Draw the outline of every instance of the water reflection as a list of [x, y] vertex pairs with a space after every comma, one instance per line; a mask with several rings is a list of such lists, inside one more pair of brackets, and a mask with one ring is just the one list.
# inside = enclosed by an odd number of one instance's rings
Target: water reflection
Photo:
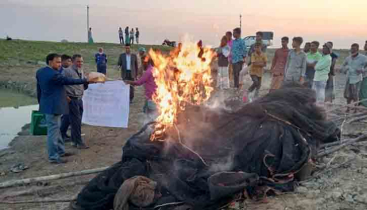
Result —
[[0, 150], [7, 148], [10, 141], [16, 137], [18, 132], [20, 132], [22, 127], [26, 124], [31, 122], [31, 116], [32, 110], [38, 110], [38, 105], [33, 105], [29, 106], [13, 107], [0, 108]]

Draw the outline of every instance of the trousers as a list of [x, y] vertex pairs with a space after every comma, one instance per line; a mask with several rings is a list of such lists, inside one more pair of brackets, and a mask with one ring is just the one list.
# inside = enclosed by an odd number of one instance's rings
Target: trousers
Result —
[[314, 81], [313, 84], [312, 89], [316, 91], [316, 97], [317, 103], [323, 104], [325, 101], [325, 90], [327, 81]]
[[[132, 76], [131, 71], [127, 71], [125, 76], [126, 77], [122, 79], [125, 80], [134, 81], [134, 78]], [[130, 86], [130, 102], [133, 101], [134, 97], [134, 88], [131, 84]]]
[[66, 137], [67, 131], [70, 125], [70, 122], [69, 115], [64, 115], [66, 114], [62, 115], [61, 120], [61, 125], [60, 127], [61, 135], [64, 139]]
[[78, 98], [72, 98], [71, 96], [71, 100], [69, 104], [69, 118], [71, 125], [71, 140], [73, 144], [78, 145], [82, 145], [84, 144], [81, 137], [81, 128], [83, 109], [83, 103], [82, 99]]
[[241, 70], [242, 70], [243, 63], [241, 60], [240, 62], [234, 63], [233, 66], [233, 70], [234, 86], [235, 88], [239, 88], [239, 75]]
[[45, 116], [47, 124], [47, 140], [48, 158], [50, 162], [58, 161], [60, 160], [60, 156], [64, 154], [65, 152], [65, 148], [64, 141], [61, 136], [60, 127], [61, 119], [61, 115], [47, 114], [45, 114]]
[[255, 75], [251, 75], [251, 78], [253, 82], [253, 84], [249, 87], [248, 92], [252, 92], [253, 90], [257, 91], [255, 93], [255, 97], [258, 97], [259, 93], [259, 91], [261, 87], [262, 78]]
[[106, 75], [107, 65], [105, 64], [98, 64], [97, 67], [97, 72], [101, 73], [105, 75]]

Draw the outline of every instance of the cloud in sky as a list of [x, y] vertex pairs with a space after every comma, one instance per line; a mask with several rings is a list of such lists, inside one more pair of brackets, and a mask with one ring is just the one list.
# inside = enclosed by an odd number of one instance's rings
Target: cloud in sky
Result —
[[17, 38], [36, 40], [47, 40], [58, 41], [65, 39], [72, 41], [85, 41], [87, 36], [86, 29], [86, 5], [90, 4], [90, 21], [95, 41], [100, 42], [118, 42], [117, 28], [128, 26], [133, 27], [139, 27], [141, 34], [141, 42], [152, 44], [160, 44], [165, 38], [177, 40], [185, 34], [190, 34], [196, 39], [202, 39], [206, 44], [218, 45], [220, 37], [227, 31], [239, 26], [239, 14], [242, 14], [243, 36], [253, 35], [257, 30], [274, 31], [275, 35], [274, 46], [279, 46], [279, 39], [283, 36], [303, 36], [306, 41], [316, 40], [323, 42], [330, 40], [334, 41], [337, 48], [348, 48], [352, 42], [363, 43], [367, 38], [367, 17], [364, 12], [367, 7], [367, 0], [356, 0], [346, 3], [340, 0], [326, 0], [320, 1], [308, 0], [301, 4], [299, 1], [285, 0], [272, 1], [268, 0], [247, 1], [229, 0], [188, 0], [184, 1], [154, 0], [125, 1], [119, 0], [100, 1], [92, 0], [78, 0], [77, 2], [70, 0], [59, 1], [53, 0], [1, 0], [0, 5], [0, 37], [10, 36]]

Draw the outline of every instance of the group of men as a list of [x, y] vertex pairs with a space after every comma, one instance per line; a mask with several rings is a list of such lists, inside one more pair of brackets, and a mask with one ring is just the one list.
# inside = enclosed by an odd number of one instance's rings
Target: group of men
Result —
[[138, 27], [134, 32], [134, 28], [131, 28], [131, 30], [129, 30], [129, 26], [128, 25], [125, 29], [125, 39], [124, 41], [124, 36], [122, 28], [120, 27], [118, 31], [119, 39], [120, 44], [134, 44], [134, 38], [136, 39], [136, 43], [139, 44], [140, 31], [139, 31]]
[[[277, 50], [273, 59], [271, 70], [272, 76], [271, 91], [279, 88], [282, 83], [291, 82], [298, 82], [316, 91], [316, 97], [317, 103], [322, 104], [326, 102], [332, 102], [335, 97], [334, 87], [335, 83], [335, 76], [336, 72], [335, 65], [339, 56], [333, 52], [333, 42], [328, 42], [324, 44], [321, 53], [319, 51], [319, 42], [315, 41], [310, 43], [306, 43], [303, 51], [301, 50], [302, 38], [300, 37], [294, 37], [292, 45], [293, 49], [289, 51], [287, 46], [288, 42], [288, 37], [282, 37], [282, 48]], [[341, 68], [341, 72], [347, 74], [347, 80], [344, 91], [344, 96], [347, 100], [347, 104], [351, 104], [353, 101], [357, 106], [361, 96], [364, 89], [359, 88], [361, 87], [363, 79], [366, 75], [367, 67], [367, 57], [359, 52], [359, 45], [355, 43], [351, 45], [350, 55], [345, 60]], [[367, 51], [367, 42], [364, 49]]]
[[[321, 53], [319, 51], [319, 42], [315, 41], [305, 44], [304, 50], [300, 49], [303, 42], [303, 37], [294, 37], [292, 41], [292, 49], [288, 49], [289, 40], [288, 36], [281, 39], [282, 48], [276, 50], [270, 69], [272, 74], [272, 78], [270, 92], [280, 88], [283, 84], [290, 83], [298, 83], [311, 88], [316, 91], [316, 97], [317, 103], [322, 105], [326, 102], [331, 102], [334, 98], [334, 86], [335, 66], [338, 55], [333, 52], [333, 42], [328, 42], [323, 45]], [[261, 86], [264, 69], [267, 66], [266, 45], [262, 42], [263, 32], [256, 32], [256, 42], [247, 50], [245, 42], [241, 37], [241, 31], [239, 27], [233, 30], [233, 40], [231, 31], [226, 33], [227, 40], [227, 44], [231, 50], [228, 59], [230, 60], [229, 73], [233, 70], [234, 87], [239, 88], [241, 83], [240, 74], [246, 74], [248, 71], [253, 82], [247, 91], [249, 94], [253, 93], [254, 97], [258, 97], [259, 91]], [[341, 71], [347, 74], [347, 82], [345, 87], [344, 96], [347, 100], [347, 104], [359, 104], [360, 98], [367, 97], [367, 83], [364, 85], [364, 80], [367, 76], [367, 57], [359, 52], [359, 45], [355, 43], [351, 46], [351, 50], [350, 54], [343, 63]], [[364, 47], [367, 53], [367, 41]], [[244, 68], [245, 62], [248, 67]]]
[[[41, 113], [45, 114], [48, 130], [47, 138], [48, 158], [50, 163], [60, 164], [68, 162], [62, 158], [73, 154], [65, 151], [65, 142], [70, 140], [72, 145], [78, 149], [87, 149], [89, 148], [84, 142], [82, 138], [81, 129], [83, 110], [83, 103], [82, 99], [84, 92], [88, 87], [88, 84], [93, 82], [84, 73], [83, 67], [84, 61], [82, 56], [78, 54], [71, 56], [52, 53], [47, 56], [46, 60], [47, 66], [40, 69], [36, 72], [37, 86], [37, 95]], [[121, 71], [121, 78], [128, 84], [130, 84], [130, 103], [132, 103], [134, 96], [134, 86], [145, 85], [145, 90], [146, 102], [143, 109], [146, 114], [156, 112], [156, 108], [152, 98], [153, 94], [157, 88], [152, 74], [154, 65], [152, 60], [147, 56], [145, 48], [139, 48], [139, 56], [131, 52], [130, 44], [125, 44], [125, 52], [120, 55], [118, 61], [118, 65]], [[97, 71], [106, 75], [106, 69], [107, 57], [102, 48], [99, 48], [99, 52], [95, 55], [95, 59], [97, 66]], [[70, 126], [71, 128], [71, 136], [66, 135]]]
[[[70, 140], [73, 146], [79, 149], [86, 149], [90, 148], [83, 141], [81, 133], [81, 125], [83, 109], [83, 104], [82, 99], [84, 92], [84, 90], [88, 88], [88, 84], [93, 82], [91, 79], [86, 77], [83, 71], [83, 57], [77, 53], [71, 57], [66, 55], [60, 55], [53, 53], [47, 56], [46, 59], [47, 66], [40, 69], [36, 72], [37, 86], [37, 96], [40, 107], [40, 112], [44, 114], [46, 119], [48, 131], [47, 136], [48, 160], [52, 163], [59, 164], [68, 162], [61, 157], [74, 155], [65, 151], [65, 141]], [[71, 126], [71, 137], [67, 136], [67, 131], [70, 124]]]

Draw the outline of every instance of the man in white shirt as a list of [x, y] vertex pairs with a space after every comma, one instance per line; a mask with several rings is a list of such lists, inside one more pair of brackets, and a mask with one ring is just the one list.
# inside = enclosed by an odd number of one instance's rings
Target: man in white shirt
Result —
[[[121, 76], [123, 80], [128, 80], [132, 81], [136, 80], [138, 73], [138, 60], [136, 55], [132, 53], [131, 52], [130, 44], [126, 44], [125, 47], [125, 53], [123, 53], [119, 56], [118, 65], [120, 67], [121, 71]], [[131, 103], [134, 97], [134, 87], [130, 86], [130, 101]]]

